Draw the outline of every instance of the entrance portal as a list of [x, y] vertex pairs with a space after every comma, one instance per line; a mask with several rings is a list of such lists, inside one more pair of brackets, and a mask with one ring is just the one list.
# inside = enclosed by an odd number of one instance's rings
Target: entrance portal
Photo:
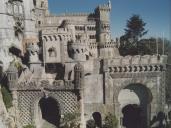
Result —
[[150, 116], [151, 110], [151, 105], [150, 105], [152, 100], [152, 96], [151, 92], [145, 85], [137, 84], [130, 84], [124, 88], [119, 92], [118, 99], [120, 106], [120, 110], [121, 108], [123, 116], [123, 120], [121, 124], [127, 128], [145, 128], [149, 127], [150, 123], [151, 115]]
[[57, 127], [59, 127], [60, 121], [60, 113], [59, 106], [55, 99], [54, 99], [50, 97], [48, 98], [42, 98], [39, 102], [40, 107], [42, 115], [42, 119], [44, 120], [48, 123], [55, 125]]
[[131, 104], [126, 106], [122, 109], [123, 117], [123, 126], [125, 126], [127, 128], [142, 128], [141, 112], [141, 110], [139, 106], [135, 104], [131, 105]]

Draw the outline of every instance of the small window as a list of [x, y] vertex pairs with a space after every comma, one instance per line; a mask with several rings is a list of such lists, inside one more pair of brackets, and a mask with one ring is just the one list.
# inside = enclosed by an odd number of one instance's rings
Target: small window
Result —
[[48, 53], [49, 53], [49, 57], [56, 57], [57, 56], [56, 49], [54, 47], [50, 47], [52, 48], [49, 48]]
[[44, 7], [44, 2], [42, 0], [41, 5], [41, 7]]
[[38, 24], [41, 25], [41, 21], [38, 21]]

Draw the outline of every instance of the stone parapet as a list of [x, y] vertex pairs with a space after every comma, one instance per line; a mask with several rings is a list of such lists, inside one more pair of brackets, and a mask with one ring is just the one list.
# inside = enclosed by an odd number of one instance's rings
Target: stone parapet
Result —
[[104, 60], [104, 65], [113, 66], [121, 66], [136, 65], [149, 65], [162, 64], [162, 65], [167, 63], [167, 56], [165, 55], [158, 56], [156, 55], [146, 55], [142, 56], [138, 55], [136, 56], [124, 56], [126, 57], [119, 56], [112, 59], [108, 59]]
[[17, 89], [15, 89], [19, 91], [26, 90], [40, 90], [44, 89], [51, 90], [74, 90], [74, 83], [73, 85], [72, 81], [65, 81], [65, 82], [62, 80], [54, 80], [52, 84], [47, 80], [34, 81], [34, 80], [30, 82], [21, 82], [17, 84]]

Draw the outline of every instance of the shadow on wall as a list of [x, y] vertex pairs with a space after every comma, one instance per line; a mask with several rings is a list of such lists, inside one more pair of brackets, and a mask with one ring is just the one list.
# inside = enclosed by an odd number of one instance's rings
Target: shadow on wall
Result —
[[164, 113], [163, 112], [159, 112], [156, 116], [154, 116], [150, 123], [151, 128], [171, 128], [171, 126], [170, 121], [167, 120], [171, 120], [171, 110], [168, 114], [168, 116]]
[[72, 49], [72, 45], [73, 41], [69, 41], [67, 44], [67, 46], [68, 56], [73, 59], [74, 57], [74, 50]]
[[135, 104], [131, 105], [132, 104], [125, 106], [122, 110], [123, 116], [124, 114], [123, 122], [123, 126], [125, 126], [127, 128], [143, 128], [142, 125], [142, 119], [141, 114], [142, 112], [140, 106], [139, 106]]

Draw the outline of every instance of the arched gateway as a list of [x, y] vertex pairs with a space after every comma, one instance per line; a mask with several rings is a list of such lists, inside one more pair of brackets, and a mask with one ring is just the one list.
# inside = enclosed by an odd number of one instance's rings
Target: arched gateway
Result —
[[149, 125], [150, 114], [151, 107], [152, 95], [149, 89], [145, 86], [141, 84], [130, 84], [120, 91], [119, 96], [118, 94], [118, 99], [120, 106], [121, 111], [123, 116], [122, 119], [122, 125], [127, 128], [147, 128]]
[[46, 98], [47, 97], [43, 97], [39, 102], [39, 106], [41, 111], [42, 119], [43, 124], [46, 125], [51, 125], [51, 126], [53, 125], [57, 127], [59, 127], [60, 123], [60, 110], [59, 105], [56, 100], [50, 97]]
[[35, 105], [35, 112], [34, 110], [35, 122], [36, 128], [55, 128], [60, 126], [61, 115], [61, 111], [63, 111], [59, 108], [61, 107], [59, 102], [54, 98], [50, 96], [48, 97], [44, 96], [42, 97], [38, 100], [37, 101]]

